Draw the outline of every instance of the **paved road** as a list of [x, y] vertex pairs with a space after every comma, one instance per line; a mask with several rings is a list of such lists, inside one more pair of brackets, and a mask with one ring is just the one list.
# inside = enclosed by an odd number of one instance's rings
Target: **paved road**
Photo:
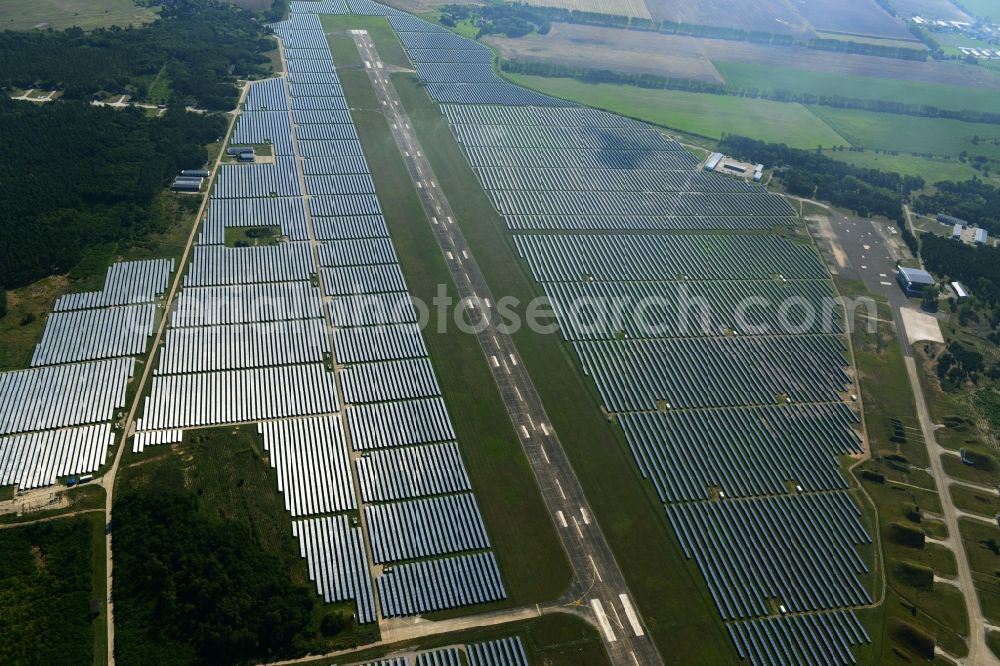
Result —
[[[908, 376], [913, 391], [920, 430], [929, 454], [931, 474], [934, 478], [942, 508], [942, 517], [950, 536], [940, 542], [954, 552], [958, 571], [955, 582], [962, 591], [967, 614], [970, 620], [969, 656], [962, 662], [976, 665], [1000, 663], [985, 643], [985, 623], [974, 584], [964, 543], [960, 536], [958, 519], [960, 515], [948, 490], [953, 481], [943, 468], [941, 456], [951, 452], [940, 446], [935, 437], [935, 430], [923, 392], [911, 344], [907, 336], [901, 313], [902, 308], [914, 308], [912, 301], [904, 295], [894, 279], [896, 261], [908, 256], [898, 235], [886, 232], [885, 227], [864, 219], [849, 218], [823, 205], [830, 220], [831, 237], [826, 241], [838, 244], [847, 260], [846, 264], [837, 268], [837, 272], [847, 278], [861, 279], [869, 291], [888, 298]], [[827, 257], [831, 266], [837, 266], [836, 262]]]
[[[181, 256], [177, 264], [173, 280], [163, 302], [163, 314], [147, 353], [141, 377], [136, 382], [136, 392], [128, 412], [122, 423], [122, 438], [115, 453], [113, 462], [104, 474], [93, 482], [101, 484], [106, 490], [105, 514], [107, 523], [111, 521], [113, 498], [116, 478], [127, 437], [133, 434], [136, 415], [143, 398], [143, 389], [153, 368], [153, 359], [161, 341], [167, 325], [172, 304], [180, 287], [182, 276], [209, 200], [210, 187], [203, 195], [202, 203], [196, 216]], [[109, 666], [114, 666], [114, 642], [115, 634], [112, 592], [113, 563], [112, 552], [112, 535], [110, 531], [106, 535], [106, 570], [108, 661]], [[216, 175], [225, 151], [221, 151], [211, 169], [210, 184]], [[249, 85], [243, 84], [237, 108], [242, 107]], [[239, 113], [233, 113], [225, 137], [230, 136]]]
[[574, 607], [599, 628], [613, 663], [652, 666], [663, 661], [642, 625], [622, 574], [604, 536], [510, 336], [501, 330], [493, 318], [494, 300], [439, 185], [373, 43], [366, 31], [351, 31], [384, 113], [389, 123], [461, 298], [471, 305], [469, 313], [479, 332], [477, 337], [533, 471], [575, 574], [572, 587], [561, 603]]

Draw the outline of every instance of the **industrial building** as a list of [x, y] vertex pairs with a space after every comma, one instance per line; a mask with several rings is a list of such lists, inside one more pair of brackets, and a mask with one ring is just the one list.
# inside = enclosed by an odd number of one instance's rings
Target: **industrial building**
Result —
[[203, 180], [204, 179], [186, 179], [182, 177], [176, 178], [171, 187], [172, 191], [183, 192], [200, 192]]
[[960, 301], [964, 301], [969, 297], [969, 293], [964, 285], [957, 281], [952, 281], [950, 285], [956, 297]]
[[899, 266], [897, 269], [896, 278], [904, 292], [909, 296], [920, 296], [926, 287], [933, 286], [936, 282], [932, 275], [924, 270]]
[[186, 177], [193, 177], [206, 178], [210, 176], [210, 171], [203, 169], [195, 169], [193, 170], [190, 169], [186, 170], [182, 170], [180, 173], [181, 176]]

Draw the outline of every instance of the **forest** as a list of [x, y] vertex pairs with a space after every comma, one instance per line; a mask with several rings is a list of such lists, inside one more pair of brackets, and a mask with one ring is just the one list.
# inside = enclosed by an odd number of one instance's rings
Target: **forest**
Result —
[[62, 31], [0, 32], [0, 85], [5, 87], [61, 89], [65, 99], [89, 100], [99, 92], [130, 94], [138, 98], [146, 98], [153, 80], [162, 79], [169, 84], [169, 102], [214, 110], [231, 110], [238, 100], [236, 77], [251, 77], [268, 73], [266, 51], [275, 48], [274, 41], [264, 37], [261, 25], [252, 13], [214, 0], [174, 0], [163, 4], [160, 19], [141, 28], [123, 29], [115, 27], [88, 32], [75, 28]]
[[926, 269], [934, 273], [965, 284], [978, 299], [994, 306], [1000, 304], [1000, 248], [985, 246], [974, 246], [933, 234], [923, 234], [921, 238], [921, 253]]
[[1000, 189], [975, 179], [959, 182], [949, 181], [937, 183], [935, 193], [922, 195], [915, 199], [913, 206], [918, 213], [933, 215], [943, 213], [959, 218], [988, 230], [992, 235], [1000, 234]]
[[226, 122], [221, 116], [190, 113], [173, 108], [153, 119], [137, 109], [114, 109], [75, 102], [33, 104], [0, 97], [0, 203], [0, 233], [5, 240], [0, 246], [0, 285], [9, 288], [20, 287], [48, 275], [64, 272], [80, 261], [86, 249], [98, 244], [139, 237], [162, 228], [150, 204], [180, 168], [201, 168], [208, 158], [205, 146], [224, 134]]
[[551, 27], [549, 21], [536, 9], [520, 5], [490, 4], [482, 6], [452, 4], [442, 6], [440, 20], [443, 25], [454, 27], [457, 21], [469, 20], [478, 25], [480, 29], [477, 38], [490, 34], [500, 34], [515, 38], [524, 36], [534, 32], [543, 35], [547, 34]]
[[718, 149], [734, 157], [778, 169], [776, 175], [791, 194], [829, 201], [836, 206], [852, 210], [862, 217], [879, 215], [898, 222], [903, 220], [903, 198], [925, 186], [923, 178], [854, 166], [811, 151], [791, 148], [784, 144], [775, 144], [733, 135], [723, 137]]
[[93, 660], [93, 631], [105, 629], [96, 612], [92, 612], [92, 601], [100, 609], [100, 600], [92, 597], [92, 558], [101, 542], [95, 537], [103, 533], [103, 521], [99, 515], [73, 517], [0, 530], [0, 664], [28, 664], [67, 665], [90, 664]]
[[214, 518], [198, 510], [198, 496], [178, 490], [153, 493], [131, 490], [116, 499], [113, 512], [115, 567], [116, 660], [122, 665], [147, 664], [210, 664], [215, 666], [291, 656], [296, 637], [308, 626], [314, 605], [314, 591], [294, 583], [278, 558], [263, 549], [245, 524]]

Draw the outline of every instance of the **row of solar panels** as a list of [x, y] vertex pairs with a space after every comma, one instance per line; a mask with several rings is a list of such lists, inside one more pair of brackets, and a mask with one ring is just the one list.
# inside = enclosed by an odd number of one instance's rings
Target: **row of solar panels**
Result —
[[535, 279], [542, 283], [556, 281], [578, 282], [582, 280], [615, 281], [736, 280], [827, 279], [827, 274], [814, 248], [775, 236], [757, 235], [628, 235], [622, 234], [568, 235], [516, 235], [514, 241], [519, 253], [527, 260]]
[[835, 456], [860, 454], [862, 450], [856, 427], [858, 416], [847, 404], [808, 404], [704, 411], [690, 410], [620, 414], [619, 419], [644, 477], [650, 478], [662, 502], [695, 501], [712, 499], [711, 489], [729, 498], [787, 494], [790, 484], [806, 492], [847, 489], [847, 483], [838, 470]]
[[644, 215], [662, 217], [736, 217], [746, 216], [777, 217], [787, 215], [790, 210], [786, 201], [778, 195], [766, 193], [688, 192], [622, 192], [600, 191], [521, 191], [495, 190], [490, 192], [495, 207], [501, 214], [520, 215]]
[[24, 490], [54, 484], [57, 477], [96, 471], [105, 460], [110, 447], [114, 445], [115, 436], [109, 425], [101, 424], [54, 430], [48, 430], [0, 437], [0, 486], [18, 485], [19, 489]]
[[508, 229], [515, 231], [577, 231], [581, 232], [604, 231], [769, 231], [777, 227], [787, 226], [788, 218], [713, 216], [684, 216], [612, 215], [505, 215], [504, 221]]
[[316, 318], [262, 323], [168, 329], [163, 350], [155, 374], [159, 375], [206, 372], [322, 362], [331, 349], [323, 320]]
[[728, 335], [794, 335], [828, 333], [840, 334], [843, 330], [842, 311], [829, 282], [808, 280], [783, 283], [734, 281], [692, 282], [553, 282], [545, 285], [545, 291], [560, 322], [561, 333], [566, 340], [598, 340], [670, 337], [716, 337]]
[[851, 380], [844, 368], [848, 363], [843, 339], [839, 336], [810, 336], [697, 338], [580, 342], [575, 343], [585, 372], [594, 379], [603, 402], [611, 412], [655, 410], [661, 401], [673, 409], [708, 408], [748, 405], [767, 405], [779, 402], [835, 402], [840, 400]]

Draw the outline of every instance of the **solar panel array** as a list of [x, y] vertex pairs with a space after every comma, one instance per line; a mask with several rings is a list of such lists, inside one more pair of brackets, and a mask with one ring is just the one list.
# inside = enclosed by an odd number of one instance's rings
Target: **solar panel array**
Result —
[[811, 655], [801, 663], [851, 662], [850, 647], [869, 640], [851, 609], [872, 601], [863, 583], [867, 570], [859, 549], [872, 542], [837, 464], [837, 456], [861, 452], [857, 415], [845, 399], [852, 388], [841, 318], [826, 270], [813, 247], [792, 242], [773, 231], [791, 225], [793, 210], [784, 200], [756, 184], [698, 170], [698, 162], [677, 143], [648, 125], [595, 110], [527, 102], [515, 94], [505, 98], [440, 95], [449, 67], [471, 92], [485, 72], [475, 42], [407, 20], [390, 18], [431, 96], [437, 99], [471, 165], [511, 233], [519, 255], [551, 301], [562, 333], [595, 383], [605, 408], [621, 426], [643, 475], [652, 481], [686, 555], [698, 564], [741, 655], [755, 663], [785, 663], [790, 655]]
[[[305, 10], [273, 28], [285, 43], [288, 76], [250, 84], [236, 139], [274, 145], [274, 164], [228, 165], [215, 184], [206, 218], [167, 330], [133, 446], [135, 450], [181, 440], [185, 429], [241, 423], [256, 423], [318, 593], [328, 602], [354, 600], [360, 622], [374, 622], [379, 614], [378, 588], [382, 616], [411, 614], [502, 599], [505, 590], [437, 382], [358, 137], [318, 17]], [[262, 245], [227, 247], [225, 229], [278, 225], [282, 235]], [[338, 11], [337, 3], [326, 3], [315, 11]]]
[[127, 387], [134, 373], [136, 356], [145, 353], [160, 311], [159, 300], [166, 289], [173, 266], [172, 259], [118, 263], [109, 267], [101, 291], [68, 294], [59, 298], [46, 321], [40, 342], [35, 346], [29, 369], [0, 373], [0, 486], [16, 485], [23, 490], [54, 484], [60, 476], [98, 472], [116, 438], [112, 425], [125, 405]]

